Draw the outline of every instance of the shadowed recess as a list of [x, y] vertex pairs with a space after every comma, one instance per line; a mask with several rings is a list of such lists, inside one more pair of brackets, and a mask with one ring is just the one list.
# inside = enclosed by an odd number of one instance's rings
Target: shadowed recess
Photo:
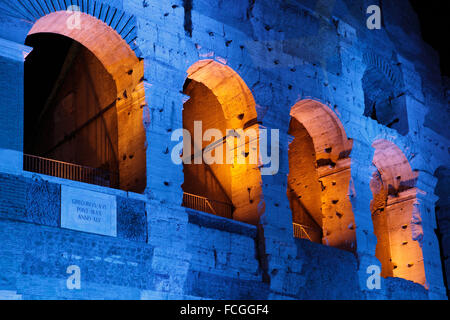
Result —
[[[26, 141], [32, 138], [34, 147], [26, 146], [26, 151], [47, 159], [46, 160], [31, 158], [24, 162], [28, 170], [36, 171], [36, 162], [44, 163], [56, 169], [40, 173], [137, 192], [143, 192], [146, 186], [146, 140], [143, 122], [142, 106], [145, 105], [145, 93], [143, 83], [143, 63], [126, 42], [115, 30], [97, 18], [80, 12], [80, 28], [68, 28], [67, 23], [70, 13], [62, 10], [48, 14], [37, 20], [28, 34], [27, 43], [35, 48], [28, 58], [25, 65], [26, 82], [25, 95]], [[68, 162], [70, 164], [60, 164], [52, 160]], [[64, 167], [64, 175], [58, 169]], [[68, 167], [72, 170], [70, 174], [66, 172]], [[52, 126], [44, 125], [53, 122]]]

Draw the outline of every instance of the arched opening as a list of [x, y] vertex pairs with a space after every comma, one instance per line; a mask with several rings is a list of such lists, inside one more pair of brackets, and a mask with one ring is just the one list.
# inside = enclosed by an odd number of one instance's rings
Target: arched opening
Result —
[[258, 166], [258, 130], [257, 117], [254, 100], [250, 91], [239, 75], [230, 68], [212, 60], [201, 60], [188, 69], [188, 75], [183, 92], [191, 98], [184, 104], [183, 115], [183, 127], [189, 134], [184, 136], [185, 147], [183, 151], [184, 167], [184, 182], [182, 186], [184, 193], [183, 206], [252, 224], [258, 224], [260, 215], [259, 209], [261, 190], [261, 178]]
[[435, 190], [435, 195], [439, 197], [435, 208], [437, 224], [437, 229], [436, 231], [440, 247], [441, 259], [445, 286], [447, 290], [447, 297], [450, 293], [449, 289], [450, 277], [450, 194], [449, 190], [450, 180], [450, 169], [446, 167], [441, 167], [436, 170], [435, 175], [437, 179], [437, 184]]
[[146, 176], [145, 133], [143, 123], [142, 107], [146, 104], [143, 83], [143, 62], [139, 60], [124, 40], [110, 27], [96, 18], [80, 12], [80, 28], [68, 29], [66, 23], [69, 12], [58, 11], [39, 18], [27, 36], [26, 44], [34, 49], [27, 57], [25, 63], [24, 156], [24, 169], [30, 171], [93, 184], [122, 189], [128, 191], [143, 192], [146, 186]]
[[371, 203], [371, 211], [374, 231], [377, 238], [376, 255], [382, 266], [382, 276], [403, 278], [425, 285], [425, 275], [422, 250], [417, 237], [416, 224], [420, 219], [420, 214], [415, 207], [417, 189], [415, 187], [417, 179], [417, 174], [413, 172], [407, 159], [400, 149], [394, 144], [385, 140], [378, 140], [373, 145], [375, 151], [373, 163], [377, 170], [373, 175], [370, 185], [374, 197]]
[[292, 211], [295, 237], [308, 239], [314, 242], [320, 243], [350, 251], [356, 250], [356, 240], [354, 216], [348, 194], [351, 175], [350, 168], [350, 155], [352, 143], [347, 137], [341, 123], [331, 109], [317, 101], [311, 100], [301, 100], [291, 110], [291, 120], [289, 134], [294, 137], [289, 147], [289, 164], [288, 187], [287, 193]]
[[[34, 48], [25, 61], [25, 120], [24, 153], [28, 155], [25, 162], [26, 168], [41, 170], [45, 173], [54, 173], [74, 179], [78, 176], [81, 181], [119, 188], [117, 113], [116, 106], [117, 93], [113, 79], [95, 56], [87, 49], [69, 38], [53, 34], [36, 34], [28, 37], [26, 44]], [[59, 162], [47, 161], [42, 159], [51, 159]], [[65, 170], [61, 170], [63, 165]]]
[[407, 113], [404, 93], [397, 89], [395, 85], [390, 81], [386, 75], [377, 68], [371, 65], [365, 72], [362, 81], [362, 85], [364, 93], [364, 98], [365, 108], [364, 115], [373, 119], [379, 123], [390, 128], [397, 130], [400, 134], [404, 135], [408, 133], [408, 126]]

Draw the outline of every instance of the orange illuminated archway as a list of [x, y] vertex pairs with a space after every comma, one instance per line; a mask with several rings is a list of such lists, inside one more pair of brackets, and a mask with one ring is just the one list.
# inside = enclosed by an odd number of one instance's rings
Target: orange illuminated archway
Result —
[[[185, 179], [183, 186], [185, 193], [192, 194], [208, 199], [216, 212], [207, 212], [220, 214], [218, 209], [221, 203], [227, 203], [232, 206], [232, 215], [226, 213], [225, 217], [252, 224], [258, 224], [260, 215], [259, 206], [261, 199], [261, 177], [257, 162], [249, 154], [258, 154], [259, 127], [257, 123], [257, 116], [254, 99], [248, 87], [239, 75], [229, 67], [213, 60], [201, 60], [189, 68], [187, 72], [188, 76], [185, 85], [184, 92], [191, 98], [184, 104], [183, 117], [183, 127], [193, 135], [194, 121], [202, 121], [203, 134], [207, 129], [218, 129], [222, 134], [223, 142], [224, 164], [196, 164], [184, 165]], [[245, 163], [237, 163], [235, 155], [233, 163], [226, 162], [226, 152], [227, 130], [240, 130], [249, 137], [245, 142]], [[206, 148], [212, 141], [204, 141], [202, 147]], [[191, 206], [185, 201], [185, 206]]]
[[100, 20], [83, 12], [79, 12], [80, 18], [80, 29], [74, 28], [69, 28], [67, 23], [73, 14], [73, 13], [65, 11], [57, 11], [44, 16], [37, 20], [28, 34], [29, 35], [40, 33], [53, 33], [65, 36], [74, 40], [81, 44], [91, 51], [101, 62], [114, 79], [119, 93], [123, 93], [125, 89], [133, 92], [140, 83], [144, 73], [143, 66], [143, 62], [138, 59], [133, 51], [122, 37], [112, 28]]
[[347, 137], [344, 129], [339, 119], [330, 108], [317, 101], [311, 100], [301, 100], [291, 110], [291, 122], [289, 132], [294, 138], [289, 147], [288, 195], [293, 215], [294, 235], [301, 238], [306, 238], [312, 241], [351, 251], [356, 250], [355, 222], [351, 204], [348, 195], [349, 185], [351, 177], [349, 157], [353, 143]]
[[371, 211], [375, 234], [377, 237], [376, 256], [382, 264], [382, 276], [403, 278], [424, 285], [426, 281], [422, 251], [419, 238], [421, 233], [416, 222], [420, 220], [420, 214], [415, 206], [417, 190], [415, 187], [418, 173], [413, 172], [407, 159], [401, 150], [394, 144], [386, 140], [377, 140], [373, 145], [375, 151], [373, 162], [377, 170], [373, 175], [370, 185], [373, 195], [373, 199], [371, 203]]
[[187, 72], [189, 79], [203, 84], [211, 90], [221, 104], [225, 117], [229, 121], [231, 125], [236, 125], [236, 127], [243, 127], [248, 122], [257, 118], [256, 105], [252, 93], [243, 80], [234, 70], [227, 66], [213, 60], [201, 60], [191, 66]]
[[117, 94], [115, 105], [117, 112], [118, 157], [120, 188], [128, 191], [143, 192], [146, 186], [146, 140], [143, 122], [142, 106], [145, 105], [145, 94], [143, 80], [144, 73], [143, 60], [139, 59], [127, 43], [114, 29], [95, 17], [79, 11], [80, 21], [79, 28], [69, 28], [67, 23], [73, 13], [65, 11], [58, 11], [45, 15], [37, 20], [27, 36], [34, 36], [42, 34], [52, 34], [64, 36], [73, 40], [80, 44], [96, 57], [114, 80]]

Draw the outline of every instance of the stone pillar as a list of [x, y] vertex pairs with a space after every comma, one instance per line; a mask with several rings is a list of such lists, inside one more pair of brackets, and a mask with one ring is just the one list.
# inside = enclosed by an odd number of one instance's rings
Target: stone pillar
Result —
[[417, 229], [413, 236], [417, 238], [421, 245], [422, 249], [427, 287], [430, 299], [447, 299], [446, 292], [443, 280], [442, 267], [438, 240], [435, 231], [437, 227], [436, 223], [435, 204], [438, 199], [434, 194], [434, 190], [437, 180], [433, 175], [425, 171], [419, 171], [417, 186], [418, 190], [413, 212], [413, 219], [412, 223], [416, 223]]
[[148, 244], [154, 247], [152, 262], [152, 272], [154, 276], [154, 286], [153, 291], [145, 293], [147, 299], [185, 299], [186, 297], [184, 292], [186, 280], [190, 266], [191, 253], [189, 255], [187, 246], [189, 234], [188, 233], [188, 216], [183, 208], [178, 205], [168, 204], [161, 204], [161, 200], [152, 200], [148, 202], [146, 207], [148, 220]]
[[[295, 297], [299, 289], [303, 284], [303, 279], [300, 273], [303, 261], [296, 259], [297, 251], [293, 236], [292, 214], [287, 197], [287, 176], [289, 171], [288, 154], [289, 143], [292, 141], [292, 137], [285, 133], [280, 132], [279, 148], [280, 152], [278, 173], [274, 175], [262, 175], [262, 191], [265, 210], [260, 221], [260, 249], [263, 249], [261, 258], [263, 262], [263, 267], [269, 278], [272, 293], [270, 298], [273, 299], [291, 297]], [[270, 128], [260, 128], [268, 130], [268, 134], [270, 137]], [[273, 142], [269, 141], [268, 151]]]
[[190, 256], [187, 252], [187, 242], [188, 217], [185, 209], [181, 207], [183, 195], [181, 186], [184, 180], [182, 164], [178, 165], [172, 161], [172, 149], [180, 142], [171, 140], [172, 133], [177, 129], [183, 128], [182, 121], [182, 108], [186, 97], [177, 90], [165, 87], [161, 83], [155, 84], [145, 83], [146, 98], [148, 105], [144, 107], [143, 122], [146, 130], [147, 146], [147, 184], [146, 193], [150, 200], [147, 205], [148, 227], [148, 243], [155, 247], [152, 263], [152, 271], [155, 275], [155, 285], [154, 292], [145, 293], [147, 298], [166, 299], [184, 299], [184, 288], [187, 275], [190, 265]]
[[116, 105], [118, 121], [118, 148], [117, 154], [119, 163], [120, 185], [121, 189], [138, 193], [142, 193], [146, 187], [146, 137], [143, 116], [143, 110], [146, 105], [145, 96], [145, 89], [146, 83], [141, 83], [136, 87], [134, 91], [128, 94], [128, 98], [119, 100]]
[[450, 182], [450, 176], [447, 168], [445, 168], [444, 172], [440, 172], [439, 168], [436, 176], [438, 180], [437, 188], [435, 189], [435, 193], [439, 198], [437, 205], [435, 208], [439, 207], [439, 209], [435, 212], [440, 235], [441, 254], [444, 256], [443, 267], [445, 271], [444, 277], [446, 277], [447, 283], [447, 296], [450, 296], [448, 289], [448, 285], [450, 284], [450, 198], [448, 194], [448, 185]]
[[[247, 157], [244, 159], [251, 162], [247, 164], [242, 164], [236, 163], [231, 166], [231, 187], [232, 193], [231, 197], [235, 210], [233, 214], [233, 219], [250, 224], [257, 225], [258, 223], [261, 212], [260, 207], [261, 191], [261, 177], [257, 162], [257, 148], [259, 141], [260, 127], [256, 124], [244, 129], [244, 134], [249, 136], [249, 141], [239, 141], [243, 144], [237, 147], [237, 153], [241, 153], [243, 150], [248, 153]], [[242, 154], [237, 156], [242, 158]]]
[[23, 145], [24, 107], [24, 58], [31, 52], [32, 48], [8, 40], [0, 39], [0, 86], [1, 90], [0, 107], [0, 171], [16, 174], [22, 172], [23, 168]]
[[143, 119], [146, 130], [147, 142], [147, 185], [146, 192], [150, 198], [159, 200], [163, 203], [168, 203], [176, 205], [181, 205], [183, 192], [181, 186], [184, 180], [182, 164], [174, 164], [172, 157], [173, 148], [182, 141], [171, 141], [172, 134], [175, 130], [183, 128], [182, 117], [183, 104], [187, 97], [183, 94], [176, 90], [166, 88], [160, 84], [154, 84], [146, 83], [145, 87], [148, 106], [144, 107], [144, 114]]
[[[372, 165], [372, 161], [374, 154], [374, 149], [369, 143], [359, 140], [353, 140], [353, 147], [351, 155], [351, 168], [350, 199], [352, 206], [355, 219], [357, 247], [356, 253], [359, 262], [358, 275], [360, 287], [363, 294], [368, 299], [384, 299], [384, 290], [370, 289], [367, 285], [367, 281], [372, 274], [368, 274], [370, 266], [377, 266], [381, 272], [381, 263], [375, 256], [377, 240], [374, 231], [370, 208], [370, 204], [373, 197], [370, 187], [373, 172], [377, 169]], [[383, 289], [383, 280], [381, 287]]]
[[324, 167], [319, 167], [319, 180], [322, 186], [322, 204], [323, 226], [323, 243], [328, 246], [334, 247], [350, 251], [356, 251], [355, 222], [351, 203], [349, 199], [349, 189], [343, 186], [349, 186], [351, 175], [351, 159], [347, 158], [338, 161], [334, 168]]
[[402, 98], [406, 106], [408, 121], [408, 126], [409, 132], [421, 132], [423, 128], [426, 116], [429, 110], [429, 108], [424, 105], [425, 99], [422, 86], [422, 79], [419, 73], [415, 69], [414, 64], [400, 55], [397, 56], [400, 63], [400, 67], [403, 78], [405, 94]]
[[388, 232], [389, 246], [391, 261], [393, 265], [393, 277], [401, 278], [425, 285], [425, 276], [422, 249], [422, 232], [420, 214], [415, 206], [417, 193], [417, 189], [413, 188], [408, 190], [401, 192], [395, 197], [389, 196], [385, 210], [385, 214], [387, 218], [386, 225], [386, 232]]

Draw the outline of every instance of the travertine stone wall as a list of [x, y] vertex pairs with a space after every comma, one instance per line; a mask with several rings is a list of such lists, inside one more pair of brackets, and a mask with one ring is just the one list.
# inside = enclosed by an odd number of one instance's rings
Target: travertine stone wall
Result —
[[[135, 98], [133, 121], [140, 122], [145, 135], [135, 135], [136, 130], [126, 141], [128, 155], [138, 148], [145, 157], [133, 157], [145, 164], [145, 195], [128, 194], [145, 198], [148, 227], [147, 243], [93, 236], [11, 220], [1, 215], [2, 258], [0, 290], [7, 290], [10, 297], [114, 297], [149, 298], [228, 298], [255, 297], [272, 298], [345, 297], [367, 299], [442, 299], [446, 298], [438, 240], [436, 236], [435, 187], [439, 179], [433, 176], [438, 167], [449, 167], [448, 134], [443, 120], [448, 118], [436, 53], [420, 39], [418, 21], [407, 0], [383, 2], [384, 25], [381, 30], [367, 30], [365, 8], [372, 3], [354, 0], [282, 1], [193, 1], [193, 8], [184, 8], [182, 0], [119, 0], [115, 1], [82, 1], [83, 21], [103, 21], [102, 30], [111, 30], [135, 56], [131, 60], [132, 76], [109, 60], [120, 52], [119, 47], [105, 48], [114, 55], [104, 57], [108, 70], [117, 72], [116, 84]], [[172, 164], [170, 151], [179, 141], [171, 141], [172, 131], [183, 127], [183, 105], [187, 100], [183, 88], [190, 66], [207, 59], [225, 66], [237, 74], [253, 97], [258, 129], [278, 129], [280, 157], [278, 173], [260, 177], [255, 207], [259, 218], [254, 238], [231, 231], [222, 231], [192, 223], [191, 214], [180, 206], [182, 200], [183, 166]], [[348, 173], [345, 177], [338, 204], [345, 203], [345, 211], [351, 210], [354, 221], [353, 235], [356, 240], [351, 253], [311, 243], [302, 244], [321, 248], [300, 250], [292, 234], [292, 213], [286, 193], [289, 173], [289, 147], [293, 137], [288, 134], [292, 107], [306, 99], [320, 102], [340, 123], [351, 145], [345, 158]], [[377, 167], [373, 163], [376, 140], [389, 141], [401, 150], [417, 178], [415, 185], [417, 195], [412, 205], [411, 222], [415, 227], [411, 240], [421, 248], [426, 281], [425, 287], [400, 278], [382, 278], [381, 290], [370, 290], [367, 285], [368, 267], [381, 264], [375, 255], [377, 243], [370, 209], [373, 195], [369, 184]], [[46, 0], [13, 2], [1, 0], [0, 5], [0, 86], [0, 169], [16, 176], [27, 175], [22, 172], [23, 72], [23, 53], [30, 49], [23, 46], [27, 34], [41, 17], [55, 26], [60, 26], [50, 11], [66, 10], [57, 0], [54, 9]], [[372, 118], [366, 112], [366, 98], [384, 100], [384, 95], [367, 92], [386, 80], [394, 91], [396, 119]], [[65, 276], [63, 266], [77, 257], [92, 271], [86, 280], [89, 290], [67, 294], [64, 290]], [[15, 207], [16, 195], [5, 192], [2, 184], [0, 191], [3, 201], [23, 213], [23, 206]], [[348, 276], [326, 280], [339, 270], [339, 261], [346, 260]], [[80, 34], [74, 29], [68, 35], [81, 42], [89, 39], [82, 29]], [[320, 268], [310, 271], [311, 261], [320, 260]], [[91, 51], [95, 53], [104, 41], [99, 37]], [[211, 289], [206, 286], [214, 280], [224, 285]], [[124, 264], [113, 264], [116, 250]], [[96, 256], [102, 258], [98, 265], [93, 262]], [[146, 137], [136, 147], [138, 137]], [[85, 250], [95, 245], [94, 252]]]
[[[87, 48], [77, 45], [72, 60], [66, 70], [67, 74], [54, 94], [52, 101], [47, 100], [44, 104], [47, 108], [45, 112], [37, 106], [33, 95], [26, 102], [25, 118], [30, 118], [35, 109], [39, 110], [39, 122], [34, 118], [25, 141], [26, 153], [94, 168], [102, 168], [111, 172], [118, 172], [118, 129], [117, 112], [114, 104], [112, 108], [107, 109], [117, 98], [116, 86], [111, 76], [96, 57]], [[31, 86], [38, 86], [32, 82], [43, 81], [46, 66], [42, 60], [47, 52], [40, 47], [41, 51], [37, 50], [31, 53], [34, 57], [33, 66], [40, 65], [27, 72], [27, 84]], [[35, 35], [32, 40], [34, 44], [39, 43], [39, 36]], [[57, 36], [53, 40], [58, 44], [61, 38]], [[32, 87], [27, 87], [31, 91], [35, 92]], [[55, 50], [51, 47], [46, 50]], [[103, 109], [108, 111], [102, 113]]]

